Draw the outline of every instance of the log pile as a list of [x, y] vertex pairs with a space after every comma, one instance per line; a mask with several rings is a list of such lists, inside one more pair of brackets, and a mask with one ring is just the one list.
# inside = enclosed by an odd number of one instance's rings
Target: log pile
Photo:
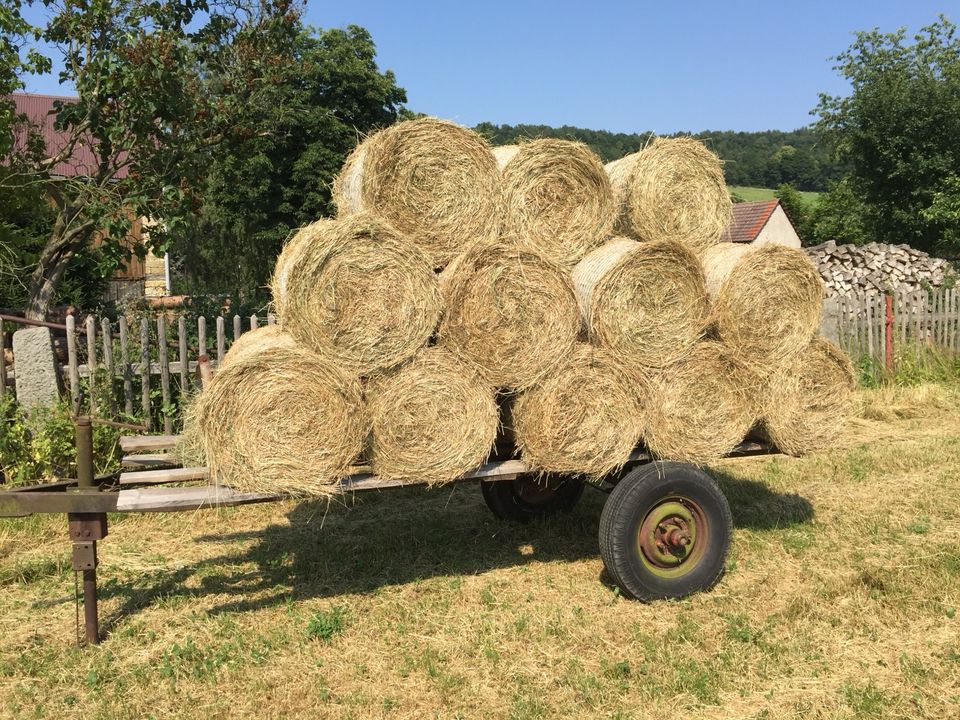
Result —
[[906, 244], [889, 244], [872, 242], [861, 246], [850, 244], [838, 245], [832, 240], [806, 250], [822, 276], [829, 296], [844, 296], [881, 294], [891, 290], [904, 291], [914, 291], [929, 287], [938, 287], [943, 283], [948, 269], [947, 261], [913, 248]]

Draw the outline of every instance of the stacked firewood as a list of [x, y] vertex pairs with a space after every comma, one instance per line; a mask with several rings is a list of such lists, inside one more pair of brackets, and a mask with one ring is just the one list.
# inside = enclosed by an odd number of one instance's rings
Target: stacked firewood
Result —
[[913, 291], [942, 285], [948, 270], [947, 260], [935, 258], [906, 244], [889, 244], [872, 242], [861, 246], [850, 244], [838, 245], [833, 241], [829, 241], [806, 250], [822, 276], [829, 295], [842, 296], [882, 293], [892, 290], [901, 291]]

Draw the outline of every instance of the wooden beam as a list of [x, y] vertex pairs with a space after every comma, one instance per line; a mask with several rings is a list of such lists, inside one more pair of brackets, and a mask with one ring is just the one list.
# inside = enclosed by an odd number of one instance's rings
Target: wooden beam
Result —
[[179, 435], [137, 435], [135, 436], [122, 436], [120, 439], [120, 448], [125, 453], [131, 453], [141, 451], [156, 451], [173, 449], [179, 440]]

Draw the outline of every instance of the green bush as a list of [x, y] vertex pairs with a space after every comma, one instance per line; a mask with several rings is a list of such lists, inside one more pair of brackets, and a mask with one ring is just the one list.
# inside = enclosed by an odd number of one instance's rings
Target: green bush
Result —
[[[11, 395], [7, 395], [0, 403], [0, 475], [6, 484], [21, 485], [39, 481], [76, 476], [76, 455], [73, 424], [69, 407], [62, 403], [53, 408], [34, 410], [28, 419]], [[119, 430], [110, 427], [94, 426], [93, 436], [95, 472], [99, 474], [113, 471], [119, 467]]]

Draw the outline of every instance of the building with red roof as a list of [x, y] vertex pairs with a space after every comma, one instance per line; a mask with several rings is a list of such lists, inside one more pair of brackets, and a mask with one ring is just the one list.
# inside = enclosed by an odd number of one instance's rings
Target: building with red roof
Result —
[[778, 199], [765, 201], [734, 203], [731, 220], [722, 237], [722, 241], [758, 245], [772, 243], [797, 248], [801, 247], [801, 241], [795, 229], [783, 209]]

